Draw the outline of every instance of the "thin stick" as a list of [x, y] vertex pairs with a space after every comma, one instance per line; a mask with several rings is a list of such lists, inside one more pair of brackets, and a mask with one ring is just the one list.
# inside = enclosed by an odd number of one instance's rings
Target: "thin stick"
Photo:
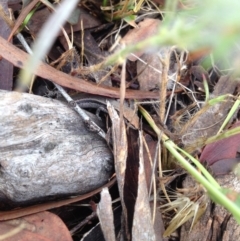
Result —
[[[67, 101], [74, 110], [79, 114], [86, 124], [89, 130], [92, 131], [96, 132], [98, 135], [105, 139], [106, 139], [106, 133], [92, 120], [90, 118], [83, 109], [78, 106], [77, 104], [67, 93], [61, 86], [53, 82], [52, 82], [61, 94]], [[17, 36], [19, 40], [22, 44], [27, 52], [30, 54], [32, 54], [33, 53], [31, 49], [21, 34], [19, 33]], [[51, 81], [50, 79], [49, 81]]]

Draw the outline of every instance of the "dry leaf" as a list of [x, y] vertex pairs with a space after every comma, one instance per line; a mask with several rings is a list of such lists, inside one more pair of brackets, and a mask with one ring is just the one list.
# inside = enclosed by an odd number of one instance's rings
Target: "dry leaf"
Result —
[[[223, 122], [227, 115], [227, 114], [233, 103], [229, 98], [224, 101], [218, 103], [211, 106], [205, 106], [190, 120], [187, 123], [181, 130], [182, 140], [187, 149], [190, 145], [190, 147], [196, 143], [200, 139], [208, 138], [208, 137], [216, 135]], [[235, 79], [231, 76], [222, 76], [219, 80], [214, 89], [212, 96], [213, 99], [221, 95], [228, 94], [233, 94], [239, 81], [239, 80]]]
[[[138, 43], [146, 39], [147, 38], [152, 36], [156, 34], [157, 33], [160, 26], [161, 22], [159, 19], [145, 18], [143, 21], [138, 24], [138, 28], [135, 28], [131, 30], [120, 40], [120, 44], [124, 46], [133, 45]], [[140, 57], [144, 52], [144, 50], [134, 53], [137, 57]], [[131, 55], [127, 58], [132, 61], [136, 61], [137, 59], [135, 56]]]
[[[205, 161], [209, 165], [211, 165], [221, 159], [235, 158], [240, 146], [240, 134], [236, 134], [236, 135], [231, 136], [207, 145], [202, 152], [200, 157], [200, 161], [204, 162]], [[231, 129], [240, 126], [240, 121], [237, 121], [231, 128]]]
[[135, 205], [133, 222], [132, 233], [132, 241], [143, 241], [147, 240], [150, 241], [154, 241], [156, 240], [154, 228], [154, 223], [152, 220], [151, 210], [149, 202], [148, 191], [145, 173], [144, 171], [143, 150], [142, 138], [141, 134], [139, 135], [140, 139], [139, 161], [138, 189], [136, 201]]
[[[28, 27], [33, 35], [37, 35], [39, 31], [42, 27], [46, 20], [51, 14], [51, 12], [46, 8], [43, 9], [38, 11], [34, 13], [34, 14], [31, 18], [28, 24]], [[98, 19], [94, 18], [91, 14], [86, 12], [84, 9], [80, 8], [77, 9], [81, 11], [80, 16], [78, 20], [77, 24], [72, 25], [73, 29], [74, 32], [82, 30], [81, 25], [81, 21], [83, 21], [83, 29], [92, 28], [99, 26], [101, 23]], [[67, 23], [64, 28], [68, 34], [69, 32], [70, 34], [71, 30], [70, 24]], [[61, 35], [62, 34], [62, 30], [58, 33]]]
[[113, 213], [112, 208], [112, 202], [111, 197], [109, 193], [108, 188], [103, 188], [103, 190], [101, 192], [101, 199], [97, 207], [97, 212], [100, 222], [101, 228], [103, 232], [105, 240], [108, 241], [114, 241], [116, 240], [115, 236], [114, 227]]
[[125, 232], [127, 236], [127, 239], [131, 238], [130, 237], [128, 229], [127, 231], [128, 225], [128, 221], [127, 210], [126, 205], [124, 199], [124, 190], [125, 178], [126, 164], [128, 149], [127, 137], [126, 135], [125, 124], [123, 120], [121, 121], [118, 115], [113, 106], [111, 106], [109, 102], [107, 102], [107, 106], [110, 118], [111, 118], [112, 124], [112, 137], [114, 145], [113, 148], [114, 158], [115, 164], [115, 168], [118, 185], [121, 202], [123, 210], [124, 219], [126, 227], [125, 226], [126, 230]]
[[137, 66], [138, 80], [140, 87], [141, 90], [149, 91], [150, 90], [158, 89], [161, 81], [162, 75], [162, 64], [160, 59], [160, 55], [156, 53], [145, 53], [141, 56], [141, 60], [137, 60]]
[[[100, 95], [107, 96], [115, 98], [119, 98], [119, 88], [104, 87], [93, 84], [85, 80], [81, 79], [75, 78], [59, 71], [43, 63], [41, 63], [35, 71], [34, 74], [43, 77], [41, 78], [49, 79], [62, 86], [88, 93]], [[5, 40], [0, 36], [0, 55], [7, 60], [17, 67], [22, 68], [24, 62], [28, 59], [29, 55], [14, 46]], [[159, 97], [159, 92], [150, 92], [134, 90], [126, 90], [126, 98], [137, 99], [147, 99], [145, 98], [155, 99]]]
[[[0, 223], [0, 239], [6, 241], [34, 241], [32, 240], [39, 241], [72, 241], [71, 235], [65, 225], [60, 218], [56, 215], [46, 211], [37, 214], [26, 216], [25, 217], [3, 222]], [[10, 235], [3, 239], [3, 235]], [[15, 230], [15, 235], [14, 233]]]
[[[210, 167], [214, 174], [219, 175], [226, 174], [231, 171], [233, 170], [234, 166], [238, 164], [240, 160], [236, 156], [240, 146], [240, 134], [237, 134], [232, 136], [215, 142], [207, 145], [202, 152], [200, 157], [200, 161], [202, 162], [206, 162], [209, 167], [210, 165]], [[231, 129], [240, 126], [240, 121], [237, 121], [231, 128]]]
[[[88, 65], [91, 66], [96, 65], [102, 62], [105, 58], [107, 54], [101, 50], [96, 41], [93, 37], [89, 29], [84, 31], [83, 40], [84, 46], [82, 46], [82, 32], [76, 32], [74, 35], [74, 43], [80, 48], [84, 47], [84, 55], [88, 61]], [[112, 84], [110, 76], [111, 71], [110, 71], [105, 68], [106, 69], [101, 69], [97, 71], [91, 71], [89, 76], [93, 76], [96, 82], [96, 83], [108, 86], [112, 86]], [[80, 76], [81, 74], [81, 69], [78, 73], [80, 72]], [[59, 38], [63, 40], [63, 37]]]
[[127, 165], [125, 177], [124, 196], [125, 206], [126, 204], [127, 209], [128, 221], [129, 219], [128, 227], [131, 232], [132, 227], [134, 212], [135, 205], [137, 196], [138, 185], [139, 159], [139, 145], [138, 141], [139, 137], [139, 132], [140, 131], [129, 128], [127, 132], [128, 148]]

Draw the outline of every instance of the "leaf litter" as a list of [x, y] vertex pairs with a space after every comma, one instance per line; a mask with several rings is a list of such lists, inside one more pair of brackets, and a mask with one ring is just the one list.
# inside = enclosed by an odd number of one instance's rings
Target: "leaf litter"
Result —
[[[239, 134], [205, 146], [207, 138], [217, 135], [219, 130], [235, 100], [238, 93], [238, 81], [235, 75], [219, 70], [215, 64], [205, 70], [203, 66], [204, 60], [212, 50], [208, 48], [203, 48], [190, 52], [170, 46], [137, 51], [129, 55], [127, 61], [136, 61], [126, 68], [126, 75], [122, 76], [124, 66], [115, 63], [106, 67], [104, 61], [113, 53], [108, 49], [112, 48], [115, 53], [128, 45], [136, 45], [141, 41], [157, 33], [161, 27], [162, 15], [160, 10], [165, 1], [144, 2], [141, 9], [137, 14], [135, 24], [129, 24], [115, 20], [114, 24], [109, 24], [102, 18], [111, 19], [135, 13], [131, 8], [131, 0], [119, 6], [124, 8], [130, 6], [125, 13], [117, 10], [117, 5], [104, 6], [104, 12], [97, 1], [83, 1], [75, 12], [75, 23], [72, 27], [69, 23], [64, 27], [68, 36], [68, 40], [60, 30], [56, 41], [49, 53], [47, 61], [49, 64], [59, 62], [58, 67], [41, 63], [34, 73], [38, 77], [34, 84], [33, 91], [42, 88], [47, 89], [51, 84], [50, 80], [66, 88], [70, 95], [75, 95], [83, 92], [97, 96], [104, 96], [112, 98], [123, 98], [136, 100], [146, 107], [163, 132], [170, 135], [178, 145], [183, 146], [189, 153], [194, 155], [216, 174], [227, 175], [238, 162], [239, 144]], [[114, 208], [120, 205], [122, 210], [121, 236], [128, 240], [171, 240], [172, 232], [189, 219], [193, 218], [190, 229], [194, 230], [194, 226], [200, 218], [209, 203], [204, 189], [195, 182], [202, 192], [187, 185], [181, 192], [179, 181], [179, 174], [184, 179], [185, 172], [161, 145], [156, 148], [143, 149], [142, 134], [136, 134], [127, 123], [118, 118], [111, 106], [110, 111], [113, 140], [109, 137], [109, 142], [113, 147], [115, 158], [115, 169], [121, 205], [113, 199], [106, 207], [109, 212], [109, 205]], [[0, 55], [10, 63], [10, 67], [22, 68], [28, 57], [26, 53], [5, 40], [7, 36], [5, 31], [0, 38]], [[29, 21], [23, 33], [27, 40], [31, 42], [51, 14], [51, 8], [42, 4]], [[21, 5], [16, 5], [20, 13], [9, 37], [14, 36], [26, 17], [39, 1], [33, 1], [21, 10]], [[51, 205], [41, 204], [35, 207], [31, 207], [29, 212], [20, 209], [17, 216], [12, 216], [5, 211], [5, 216], [11, 218], [27, 215], [56, 207], [57, 203]], [[162, 180], [168, 176], [163, 173], [171, 167], [174, 178], [164, 187], [169, 191], [175, 186], [175, 197], [162, 197], [164, 190]], [[153, 140], [157, 140], [157, 135], [151, 131], [148, 124], [144, 120], [141, 124], [143, 131], [152, 137], [144, 142], [146, 146]], [[89, 203], [88, 197], [94, 200], [100, 200], [94, 195], [101, 190], [97, 190], [93, 193], [79, 198], [73, 198], [72, 202], [85, 199], [85, 205]], [[123, 77], [129, 82], [128, 88], [120, 93], [119, 89]], [[226, 130], [237, 121], [238, 115], [238, 108], [235, 114], [231, 118]], [[107, 238], [102, 214], [98, 214], [106, 241], [112, 239]], [[151, 217], [157, 217], [165, 222], [156, 228]], [[73, 237], [82, 237], [85, 241], [90, 233], [84, 233], [75, 233]], [[208, 101], [226, 95], [218, 102], [213, 104]], [[132, 108], [132, 116], [137, 116], [136, 108]], [[77, 51], [72, 59], [68, 56], [73, 51]], [[158, 211], [160, 206], [169, 208], [164, 211]], [[115, 50], [112, 46], [119, 42], [119, 46]], [[66, 205], [72, 201], [63, 201], [61, 205]], [[206, 78], [208, 85], [208, 89], [203, 85]], [[72, 226], [71, 220], [67, 220], [67, 226]], [[149, 163], [146, 163], [146, 155], [148, 151]], [[171, 222], [168, 217], [176, 213]], [[13, 78], [13, 83], [15, 87], [18, 80]], [[210, 90], [210, 99], [205, 98]], [[110, 190], [110, 194], [115, 197], [114, 191]], [[130, 129], [124, 129], [125, 122]], [[0, 84], [5, 84], [4, 80], [0, 79]], [[68, 46], [71, 40], [73, 48]], [[184, 8], [179, 2], [179, 9]], [[167, 203], [166, 199], [174, 201]], [[177, 239], [182, 240], [181, 234]], [[4, 73], [8, 69], [4, 66]], [[114, 236], [113, 229], [110, 235]], [[154, 190], [149, 195], [149, 190]], [[119, 109], [121, 117], [121, 105]], [[131, 117], [127, 121], [131, 123]], [[11, 90], [11, 86], [6, 89]]]

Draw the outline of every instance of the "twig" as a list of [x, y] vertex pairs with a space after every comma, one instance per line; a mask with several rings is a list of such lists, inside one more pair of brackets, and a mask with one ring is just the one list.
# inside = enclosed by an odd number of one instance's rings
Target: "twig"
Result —
[[[48, 81], [51, 81], [62, 95], [79, 115], [80, 115], [86, 124], [89, 130], [92, 131], [97, 132], [98, 135], [105, 139], [106, 135], [106, 133], [93, 121], [92, 121], [82, 108], [80, 108], [77, 104], [67, 93], [61, 86], [57, 84], [50, 80]], [[30, 48], [28, 44], [25, 40], [21, 33], [19, 33], [16, 35], [19, 40], [27, 52], [28, 53], [32, 55], [33, 53], [32, 49]], [[12, 20], [9, 19], [9, 17], [4, 15], [4, 20], [6, 21], [10, 28], [13, 28], [13, 24]], [[1, 4], [0, 7], [1, 9]]]
[[[89, 130], [95, 132], [100, 136], [105, 139], [106, 137], [106, 133], [92, 120], [90, 118], [83, 109], [78, 106], [77, 104], [67, 93], [61, 86], [49, 80], [50, 81], [52, 82], [61, 94], [67, 101], [70, 106], [79, 114], [86, 124]], [[17, 37], [22, 44], [26, 51], [30, 54], [32, 54], [33, 53], [31, 49], [27, 43], [22, 35], [23, 34], [18, 33], [17, 36]]]
[[93, 212], [88, 216], [81, 222], [74, 227], [70, 230], [70, 234], [72, 235], [79, 229], [86, 224], [91, 220], [94, 218], [98, 217], [97, 216], [96, 212]]

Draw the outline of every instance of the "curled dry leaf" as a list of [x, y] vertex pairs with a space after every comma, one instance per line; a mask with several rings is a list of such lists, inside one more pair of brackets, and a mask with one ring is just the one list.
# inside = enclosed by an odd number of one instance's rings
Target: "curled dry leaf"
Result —
[[130, 232], [132, 228], [132, 227], [134, 212], [137, 194], [138, 186], [139, 161], [139, 142], [138, 144], [139, 136], [139, 131], [131, 128], [129, 128], [127, 134], [128, 145], [127, 166], [125, 176], [124, 196], [124, 200], [127, 208], [127, 213], [129, 222], [128, 225]]

